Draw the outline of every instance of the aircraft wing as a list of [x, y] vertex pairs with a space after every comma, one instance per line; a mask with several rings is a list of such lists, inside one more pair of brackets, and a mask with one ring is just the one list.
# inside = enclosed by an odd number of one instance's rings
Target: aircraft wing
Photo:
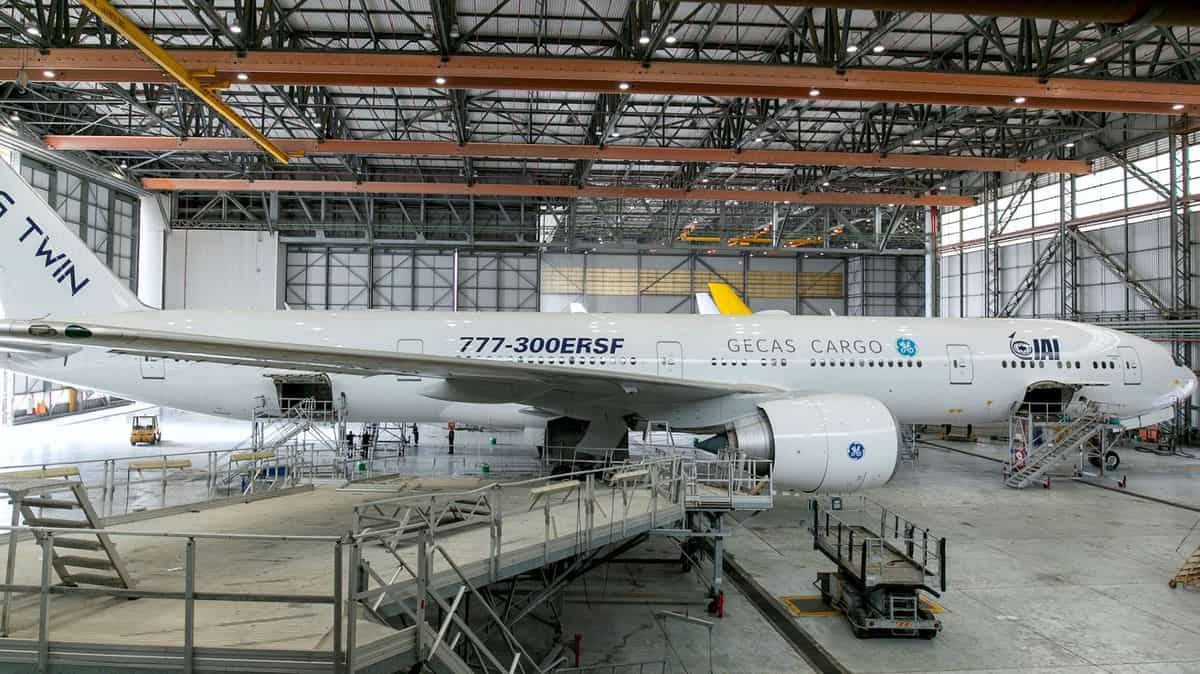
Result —
[[646, 403], [663, 404], [707, 399], [733, 394], [755, 394], [778, 393], [779, 389], [753, 384], [732, 384], [681, 379], [626, 372], [564, 366], [552, 366], [385, 351], [346, 349], [337, 347], [235, 339], [168, 331], [153, 331], [54, 321], [0, 321], [0, 338], [36, 345], [93, 348], [126, 355], [314, 372], [371, 376], [388, 375], [442, 379], [442, 384], [431, 383], [428, 397], [466, 402], [518, 402], [550, 408], [581, 404], [632, 409]]

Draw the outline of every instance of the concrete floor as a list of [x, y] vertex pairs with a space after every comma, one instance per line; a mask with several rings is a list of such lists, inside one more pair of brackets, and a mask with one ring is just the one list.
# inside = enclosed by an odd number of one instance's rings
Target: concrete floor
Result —
[[[948, 591], [939, 599], [945, 631], [932, 641], [891, 639], [860, 641], [852, 636], [847, 622], [839, 616], [797, 618], [797, 622], [851, 672], [1007, 672], [1030, 671], [1182, 673], [1200, 671], [1200, 592], [1168, 589], [1167, 583], [1187, 553], [1200, 544], [1194, 531], [1199, 516], [1193, 512], [1069, 481], [1054, 481], [1050, 489], [1009, 490], [1001, 486], [999, 466], [976, 457], [925, 447], [918, 468], [903, 466], [888, 486], [869, 495], [948, 540]], [[832, 565], [816, 551], [806, 530], [808, 512], [803, 497], [778, 497], [774, 510], [748, 520], [733, 537], [728, 549], [776, 597], [817, 594], [811, 585], [817, 570], [832, 570]], [[1173, 490], [1190, 495], [1200, 494], [1200, 474], [1188, 469]], [[987, 453], [997, 449], [974, 447]], [[1192, 533], [1179, 553], [1176, 549]]]
[[[1200, 592], [1169, 589], [1166, 583], [1186, 554], [1200, 544], [1200, 513], [1068, 480], [1055, 480], [1050, 489], [1009, 490], [1001, 486], [999, 465], [980, 457], [1002, 457], [1002, 445], [945, 443], [976, 456], [925, 446], [918, 466], [902, 465], [892, 484], [869, 495], [949, 540], [948, 592], [939, 599], [945, 631], [933, 641], [890, 639], [857, 641], [841, 616], [793, 619], [850, 672], [1200, 672]], [[675, 559], [679, 553], [668, 540], [654, 539], [626, 555], [635, 561], [603, 565], [566, 589], [562, 616], [566, 638], [582, 634], [582, 665], [651, 662], [644, 671], [708, 671], [708, 631], [696, 624], [655, 620], [655, 610], [670, 610], [704, 618], [705, 586], [696, 573], [681, 572], [677, 564], [643, 563], [644, 558]], [[812, 549], [804, 497], [779, 495], [775, 509], [734, 525], [728, 553], [774, 597], [815, 595], [815, 573], [833, 566]], [[174, 529], [340, 534], [347, 526], [350, 504], [368, 497], [319, 490], [316, 494], [183, 515], [170, 523]], [[726, 581], [727, 617], [714, 623], [712, 671], [801, 672], [812, 671], [737, 588]], [[97, 420], [59, 422], [1, 431], [8, 464], [101, 457], [130, 451], [125, 436], [130, 408]], [[302, 648], [316, 648], [329, 623], [323, 607], [266, 607], [262, 615], [225, 611], [215, 605], [199, 619], [214, 638], [238, 644], [270, 643]], [[409, 455], [399, 470], [412, 475], [477, 475], [483, 461], [518, 472], [527, 458], [506, 445], [506, 436], [491, 446], [489, 434], [459, 433], [455, 459], [445, 455], [438, 427], [422, 428], [422, 449]], [[1123, 450], [1120, 474], [1128, 475], [1128, 490], [1200, 508], [1200, 462]], [[271, 551], [239, 550], [231, 554], [227, 581], [249, 588], [270, 579], [264, 564], [292, 566], [286, 592], [321, 592], [325, 562], [295, 566], [299, 552], [283, 546]], [[238, 442], [248, 434], [247, 424], [167, 411], [163, 416], [168, 448], [205, 448]], [[148, 540], [144, 546], [159, 548], [135, 569], [149, 584], [178, 585], [181, 547]], [[120, 633], [129, 640], [161, 643], [173, 639], [169, 622], [142, 621], [135, 612]], [[57, 616], [55, 629], [84, 634], [100, 616], [85, 609]], [[156, 519], [126, 526], [155, 531]], [[529, 627], [531, 638], [546, 638], [545, 630]]]

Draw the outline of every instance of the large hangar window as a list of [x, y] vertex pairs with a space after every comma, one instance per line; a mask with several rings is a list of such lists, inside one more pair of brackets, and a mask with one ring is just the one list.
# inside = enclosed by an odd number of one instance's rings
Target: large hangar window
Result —
[[138, 207], [136, 197], [59, 168], [54, 167], [29, 157], [21, 157], [21, 174], [46, 201], [53, 206], [66, 223], [78, 229], [78, 235], [114, 273], [136, 292], [137, 286]]

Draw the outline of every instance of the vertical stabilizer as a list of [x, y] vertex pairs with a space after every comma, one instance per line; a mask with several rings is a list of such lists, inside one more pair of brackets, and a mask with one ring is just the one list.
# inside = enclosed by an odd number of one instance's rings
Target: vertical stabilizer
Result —
[[22, 178], [14, 168], [0, 160], [0, 317], [11, 319], [64, 318], [94, 314], [141, 310], [146, 309], [136, 297], [78, 237], [77, 233], [67, 226], [58, 215]]

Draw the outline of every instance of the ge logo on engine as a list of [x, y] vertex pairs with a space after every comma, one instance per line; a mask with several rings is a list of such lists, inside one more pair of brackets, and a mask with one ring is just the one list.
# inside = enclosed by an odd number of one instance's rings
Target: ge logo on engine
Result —
[[848, 448], [848, 457], [852, 460], [856, 461], [862, 459], [865, 453], [865, 448], [863, 444], [858, 442], [852, 442]]

